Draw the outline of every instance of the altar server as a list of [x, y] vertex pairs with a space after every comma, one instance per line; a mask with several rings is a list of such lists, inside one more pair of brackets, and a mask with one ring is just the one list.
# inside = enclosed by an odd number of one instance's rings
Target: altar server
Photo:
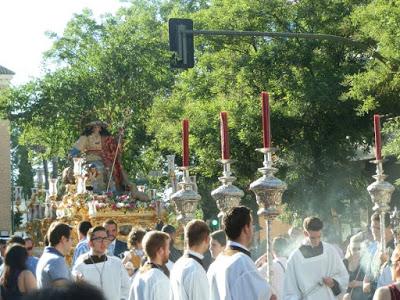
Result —
[[168, 261], [169, 255], [169, 235], [159, 231], [151, 231], [146, 233], [142, 241], [143, 247], [148, 260], [144, 266], [139, 270], [139, 274], [136, 275], [131, 286], [129, 294], [129, 300], [166, 300], [170, 298], [170, 289], [169, 272], [165, 265]]
[[305, 239], [302, 245], [291, 254], [289, 258], [284, 283], [284, 299], [287, 300], [323, 300], [336, 299], [341, 292], [346, 291], [349, 280], [349, 276], [347, 271], [335, 248], [331, 245], [321, 241], [321, 231], [323, 227], [322, 221], [316, 217], [307, 217], [303, 223], [303, 227]]
[[82, 280], [99, 288], [104, 294], [107, 300], [114, 300], [127, 299], [129, 294], [130, 282], [128, 273], [120, 259], [114, 256], [106, 255], [107, 248], [111, 241], [107, 234], [106, 229], [101, 226], [92, 227], [88, 232], [88, 244], [90, 248], [89, 252], [80, 256], [77, 260], [72, 272], [76, 280]]
[[188, 247], [182, 257], [177, 260], [173, 267], [170, 278], [172, 290], [172, 299], [177, 300], [201, 300], [208, 299], [209, 288], [208, 284], [207, 275], [203, 265], [204, 253], [208, 250], [210, 229], [204, 221], [200, 220], [192, 220], [185, 226], [185, 240]]
[[249, 248], [251, 244], [253, 235], [253, 230], [251, 212], [246, 206], [232, 207], [225, 215], [223, 219], [224, 230], [228, 239], [226, 248], [223, 252], [219, 254], [214, 263], [211, 264], [207, 274], [210, 287], [210, 292], [209, 299], [214, 300], [235, 300], [244, 299], [261, 300], [270, 299], [270, 287], [266, 281], [259, 272], [250, 256]]

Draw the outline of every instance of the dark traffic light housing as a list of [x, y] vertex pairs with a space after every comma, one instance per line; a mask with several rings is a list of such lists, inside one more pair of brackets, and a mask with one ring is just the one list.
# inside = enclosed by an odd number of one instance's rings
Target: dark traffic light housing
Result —
[[185, 69], [194, 67], [194, 49], [193, 26], [193, 21], [190, 19], [179, 19], [173, 18], [169, 20], [169, 39], [170, 51], [174, 52], [171, 63], [171, 67], [177, 68], [181, 68]]

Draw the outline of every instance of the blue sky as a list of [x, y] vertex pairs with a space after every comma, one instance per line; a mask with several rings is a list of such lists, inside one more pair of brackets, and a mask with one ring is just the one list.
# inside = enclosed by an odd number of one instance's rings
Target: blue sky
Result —
[[51, 42], [45, 35], [45, 31], [53, 31], [61, 34], [67, 23], [73, 16], [74, 13], [79, 13], [85, 8], [90, 8], [96, 17], [98, 17], [105, 13], [113, 13], [120, 7], [125, 5], [118, 0], [0, 0], [0, 65], [12, 70], [16, 73], [12, 81], [12, 85], [19, 85], [28, 81], [32, 78], [41, 76], [41, 71], [42, 53], [51, 47]]

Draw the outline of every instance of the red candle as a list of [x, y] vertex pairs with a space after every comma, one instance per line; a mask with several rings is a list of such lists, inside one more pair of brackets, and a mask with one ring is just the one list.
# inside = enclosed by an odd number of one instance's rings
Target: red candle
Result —
[[271, 146], [270, 124], [270, 120], [269, 99], [269, 95], [266, 91], [261, 93], [262, 97], [262, 118], [263, 138], [263, 147], [266, 148], [270, 148]]
[[230, 159], [229, 142], [228, 128], [227, 119], [227, 112], [221, 112], [220, 115], [220, 125], [221, 145], [222, 160], [226, 160]]
[[381, 147], [381, 139], [380, 120], [380, 116], [377, 114], [375, 114], [374, 117], [374, 124], [375, 142], [375, 154], [376, 160], [382, 160]]
[[183, 157], [182, 166], [184, 167], [188, 167], [189, 165], [189, 121], [188, 119], [184, 119], [182, 122], [182, 141]]

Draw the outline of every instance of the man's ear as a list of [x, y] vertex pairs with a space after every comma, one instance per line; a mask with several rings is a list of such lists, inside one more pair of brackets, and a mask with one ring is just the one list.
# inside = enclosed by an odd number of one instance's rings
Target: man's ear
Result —
[[245, 234], [249, 234], [250, 233], [252, 224], [250, 223], [248, 224], [246, 224], [243, 228]]

